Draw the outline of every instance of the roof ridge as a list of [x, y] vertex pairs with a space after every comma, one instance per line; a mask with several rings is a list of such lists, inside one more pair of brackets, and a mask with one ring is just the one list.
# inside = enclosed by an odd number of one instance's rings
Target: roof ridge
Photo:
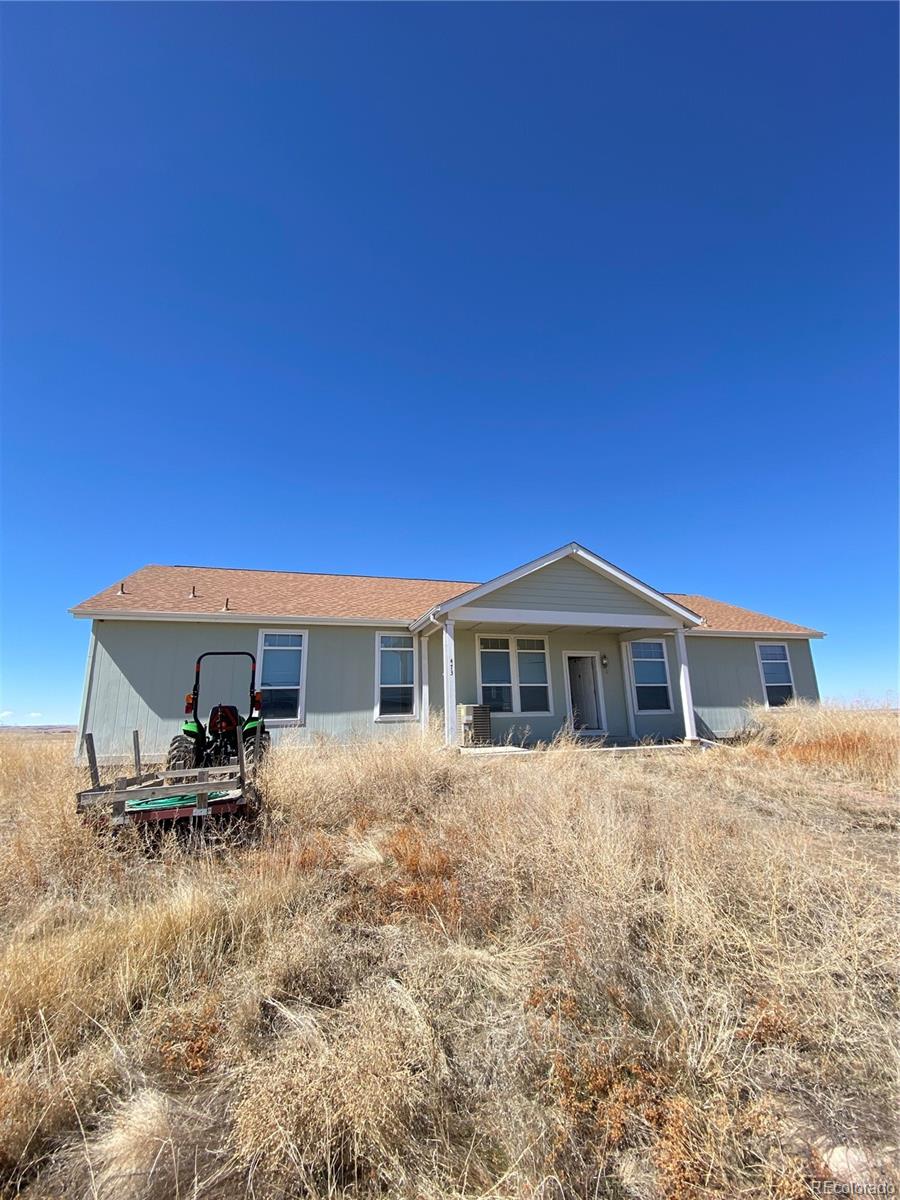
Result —
[[[395, 582], [465, 583], [472, 587], [481, 585], [475, 581], [468, 581], [456, 579], [429, 577], [371, 575], [366, 574], [342, 572], [306, 571], [270, 568], [228, 567], [209, 566], [201, 564], [174, 564], [150, 563], [136, 570], [141, 570], [151, 567], [166, 569], [200, 570], [244, 573], [248, 572], [274, 574], [304, 575], [320, 577], [387, 580]], [[129, 573], [133, 576], [137, 571]]]

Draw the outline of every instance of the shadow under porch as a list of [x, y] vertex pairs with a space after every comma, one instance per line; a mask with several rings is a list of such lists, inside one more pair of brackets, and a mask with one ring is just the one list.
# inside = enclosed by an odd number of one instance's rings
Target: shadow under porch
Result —
[[[684, 683], [689, 687], [682, 629], [671, 623], [600, 626], [582, 623], [578, 614], [565, 614], [566, 623], [459, 619], [434, 626], [422, 645], [422, 711], [443, 717], [446, 741], [452, 746], [461, 743], [457, 706], [487, 703], [491, 706], [491, 744], [495, 747], [528, 747], [552, 742], [561, 732], [573, 732], [587, 746], [614, 748], [634, 747], [648, 740], [663, 744], [697, 739], [695, 726], [684, 723]], [[452, 714], [444, 705], [445, 680], [451, 678]], [[631, 642], [644, 643], [633, 653]], [[632, 654], [647, 661], [636, 665]], [[636, 685], [635, 670], [644, 681]], [[642, 702], [650, 696], [654, 708]]]

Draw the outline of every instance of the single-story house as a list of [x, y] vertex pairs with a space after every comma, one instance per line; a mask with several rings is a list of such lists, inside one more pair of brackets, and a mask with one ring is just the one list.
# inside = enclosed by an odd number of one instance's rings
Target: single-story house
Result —
[[[749, 703], [779, 705], [794, 697], [817, 700], [818, 692], [810, 644], [821, 632], [700, 595], [663, 593], [574, 542], [483, 583], [177, 566], [148, 565], [70, 610], [92, 623], [79, 735], [92, 732], [99, 757], [111, 762], [130, 753], [132, 730], [137, 729], [146, 755], [162, 755], [181, 725], [184, 694], [192, 687], [195, 659], [204, 651], [249, 651], [257, 656], [263, 713], [276, 738], [289, 730], [301, 741], [323, 735], [341, 738], [396, 736], [438, 718], [448, 744], [459, 744], [464, 705], [487, 705], [493, 742], [545, 742], [565, 726], [584, 737], [607, 735], [613, 741], [694, 739], [734, 734], [745, 724]], [[210, 658], [204, 671], [201, 720], [212, 703], [232, 703], [247, 711], [249, 659]]]

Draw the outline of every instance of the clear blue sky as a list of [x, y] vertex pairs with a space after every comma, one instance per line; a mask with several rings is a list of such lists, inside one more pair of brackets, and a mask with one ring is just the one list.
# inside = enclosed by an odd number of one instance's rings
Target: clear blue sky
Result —
[[483, 579], [574, 538], [662, 589], [706, 593], [829, 631], [814, 650], [825, 695], [882, 697], [896, 685], [897, 485], [897, 7], [888, 3], [571, 5], [6, 4], [2, 15], [4, 720], [70, 722], [77, 716], [88, 631], [66, 608], [148, 561]]

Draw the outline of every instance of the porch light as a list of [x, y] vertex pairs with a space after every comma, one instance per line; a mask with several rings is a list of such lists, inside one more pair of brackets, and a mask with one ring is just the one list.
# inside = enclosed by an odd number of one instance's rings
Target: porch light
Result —
[[608, 656], [605, 654], [601, 654], [600, 658], [600, 662], [603, 669], [607, 669], [608, 665]]

